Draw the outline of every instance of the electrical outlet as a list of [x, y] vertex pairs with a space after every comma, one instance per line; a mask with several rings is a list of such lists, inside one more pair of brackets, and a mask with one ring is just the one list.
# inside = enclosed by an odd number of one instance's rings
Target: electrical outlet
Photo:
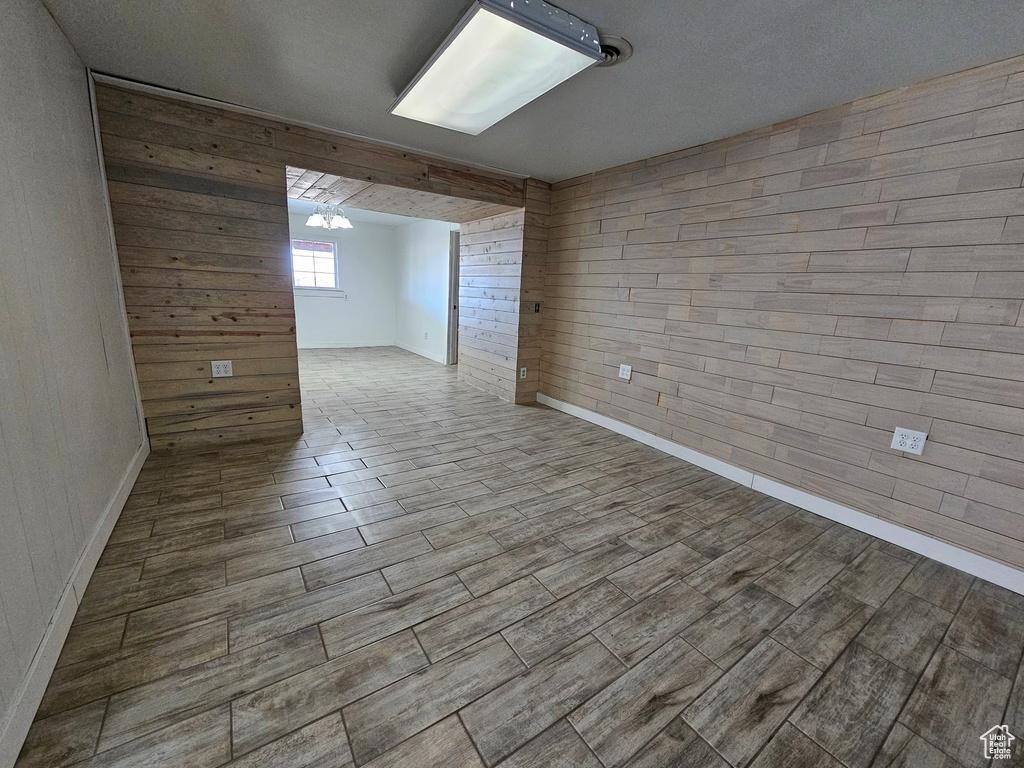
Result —
[[632, 367], [628, 365], [620, 365], [619, 370], [618, 377], [626, 380], [631, 380]]
[[428, 332], [424, 332], [424, 339], [426, 340], [428, 337]]
[[520, 379], [526, 379], [527, 377], [527, 367], [521, 367], [520, 370]]
[[917, 455], [921, 455], [927, 437], [927, 433], [896, 427], [890, 448]]
[[211, 361], [212, 377], [233, 377], [232, 366], [232, 361], [228, 360], [228, 361]]

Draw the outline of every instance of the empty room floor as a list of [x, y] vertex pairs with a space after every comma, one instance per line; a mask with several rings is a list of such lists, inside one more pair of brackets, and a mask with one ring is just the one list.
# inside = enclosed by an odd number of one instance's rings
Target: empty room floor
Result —
[[543, 407], [512, 406], [458, 382], [455, 371], [394, 348], [300, 352], [305, 431], [302, 439], [247, 443], [199, 454], [150, 456], [92, 578], [18, 765], [27, 766], [416, 766], [664, 766], [965, 767], [983, 764], [981, 734], [998, 724], [1021, 725], [1024, 597], [748, 489], [606, 430]]

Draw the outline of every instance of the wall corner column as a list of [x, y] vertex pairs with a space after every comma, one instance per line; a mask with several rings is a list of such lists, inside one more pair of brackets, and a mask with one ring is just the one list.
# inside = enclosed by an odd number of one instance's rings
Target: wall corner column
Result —
[[527, 179], [525, 185], [525, 201], [519, 312], [519, 326], [517, 356], [517, 372], [526, 367], [527, 373], [525, 380], [517, 373], [515, 403], [534, 403], [540, 386], [541, 364], [541, 338], [544, 307], [544, 289], [548, 236], [548, 228], [551, 209], [551, 184], [533, 179]]

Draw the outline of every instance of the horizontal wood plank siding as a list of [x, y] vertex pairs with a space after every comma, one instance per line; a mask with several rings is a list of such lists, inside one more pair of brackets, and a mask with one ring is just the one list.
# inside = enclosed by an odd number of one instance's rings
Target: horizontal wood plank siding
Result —
[[518, 368], [527, 367], [526, 379], [517, 378], [516, 403], [535, 403], [540, 380], [541, 358], [541, 340], [544, 300], [544, 284], [551, 197], [550, 185], [532, 179], [527, 181], [524, 220], [523, 255], [521, 281], [521, 309], [519, 321]]
[[460, 225], [460, 241], [458, 375], [460, 380], [510, 401], [515, 401], [517, 394], [519, 328], [525, 211], [520, 210]]
[[[1024, 58], [1017, 58], [883, 94], [713, 143], [554, 184], [548, 233], [540, 390], [545, 394], [601, 413], [759, 474], [1013, 565], [1024, 568], [1024, 99]], [[896, 426], [929, 432], [923, 457], [904, 455], [887, 447]], [[616, 378], [620, 362], [633, 366], [632, 382]]]
[[[368, 142], [209, 106], [101, 84], [97, 93], [103, 148], [128, 318], [150, 437], [154, 449], [189, 447], [298, 433], [302, 430], [286, 200], [289, 167], [313, 169], [374, 184], [389, 184], [417, 192], [522, 209], [525, 181]], [[486, 335], [476, 341], [481, 368], [501, 368]], [[233, 378], [211, 379], [210, 360], [233, 359]], [[486, 289], [468, 286], [481, 304]]]

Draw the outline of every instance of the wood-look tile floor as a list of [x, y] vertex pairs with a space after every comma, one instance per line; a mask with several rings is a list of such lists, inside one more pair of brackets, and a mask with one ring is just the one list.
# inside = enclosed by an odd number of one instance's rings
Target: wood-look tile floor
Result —
[[590, 424], [541, 407], [514, 407], [457, 382], [455, 371], [393, 348], [301, 353], [305, 432], [300, 440], [253, 442], [200, 454], [150, 456], [90, 583], [19, 763], [28, 766], [319, 766], [490, 766], [885, 767], [982, 765], [981, 733], [1004, 721], [1022, 737], [1024, 598], [743, 487]]

